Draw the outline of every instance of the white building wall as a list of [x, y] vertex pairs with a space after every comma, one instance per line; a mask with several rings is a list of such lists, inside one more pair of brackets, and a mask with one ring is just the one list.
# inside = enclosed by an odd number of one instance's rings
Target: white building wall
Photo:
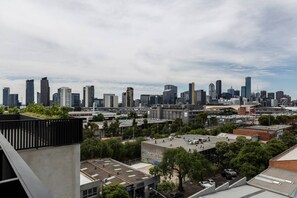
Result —
[[29, 166], [32, 170], [37, 176], [48, 188], [51, 192], [54, 198], [80, 198], [80, 145], [76, 144], [72, 145], [53, 147], [49, 147], [36, 149], [17, 151], [20, 155]]

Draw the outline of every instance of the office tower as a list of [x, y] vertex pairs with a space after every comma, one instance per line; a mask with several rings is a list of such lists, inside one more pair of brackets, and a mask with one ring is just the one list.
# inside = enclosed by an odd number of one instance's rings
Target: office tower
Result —
[[231, 85], [231, 89], [230, 87], [227, 91], [227, 93], [231, 94], [231, 97], [234, 97], [234, 90]]
[[180, 94], [181, 100], [183, 104], [189, 103], [189, 91], [184, 91], [186, 92], [183, 92]]
[[58, 105], [60, 105], [60, 98], [58, 93], [54, 93], [52, 97], [53, 104]]
[[18, 98], [18, 94], [9, 94], [9, 99], [8, 106], [11, 107], [19, 107], [20, 105]]
[[163, 100], [163, 96], [161, 95], [150, 95], [149, 103], [150, 101], [150, 106], [162, 104]]
[[221, 96], [222, 90], [222, 81], [221, 80], [217, 80], [216, 83], [216, 93], [218, 100]]
[[71, 101], [72, 103], [71, 95], [72, 97], [71, 90], [71, 89], [67, 87], [62, 87], [58, 89], [59, 102], [60, 106], [71, 107]]
[[3, 90], [3, 105], [5, 106], [9, 106], [9, 100], [10, 88], [8, 87], [4, 87]]
[[141, 94], [140, 96], [141, 106], [144, 107], [148, 107], [149, 105], [149, 103], [150, 95], [145, 94]]
[[41, 99], [40, 92], [37, 92], [37, 104], [41, 104]]
[[264, 99], [266, 98], [267, 92], [265, 90], [261, 90], [263, 91], [260, 91], [260, 97]]
[[45, 77], [41, 79], [40, 96], [40, 103], [44, 105], [45, 106], [49, 106], [50, 104], [50, 93], [49, 80], [48, 82], [47, 77]]
[[246, 97], [246, 87], [245, 86], [241, 86], [241, 97], [247, 98]]
[[141, 103], [141, 100], [139, 99], [135, 99], [134, 104], [135, 107], [140, 107]]
[[80, 94], [78, 93], [72, 93], [71, 95], [72, 103], [72, 107], [80, 107]]
[[195, 83], [193, 82], [191, 83], [189, 83], [189, 104], [195, 105], [196, 104], [195, 93]]
[[122, 95], [122, 107], [126, 107], [126, 92], [123, 92]]
[[206, 92], [203, 90], [197, 90], [199, 91], [195, 91], [196, 96], [197, 100], [197, 104], [200, 105], [206, 105]]
[[269, 94], [268, 92], [268, 98], [271, 99], [275, 99], [275, 93], [274, 92], [270, 92]]
[[245, 80], [246, 94], [245, 94], [247, 99], [250, 100], [251, 100], [251, 77], [246, 77]]
[[134, 105], [134, 98], [133, 94], [134, 96], [134, 91], [132, 87], [127, 87], [126, 96], [126, 107], [133, 107]]
[[102, 98], [103, 99], [96, 98], [95, 97], [94, 102], [97, 108], [98, 107], [104, 107], [104, 99]]
[[276, 94], [276, 99], [280, 105], [281, 102], [281, 98], [285, 97], [284, 96], [284, 92], [282, 91], [277, 91]]
[[32, 103], [34, 103], [34, 81], [33, 79], [31, 80], [26, 80], [26, 105], [28, 105]]
[[94, 87], [92, 84], [91, 86], [87, 86], [83, 88], [83, 106], [86, 107], [93, 107], [94, 97]]
[[177, 96], [177, 87], [173, 85], [166, 85], [164, 86], [163, 99], [163, 104], [176, 104]]
[[240, 91], [238, 90], [234, 90], [234, 96], [238, 96], [239, 98], [240, 94]]
[[212, 83], [210, 83], [209, 86], [209, 95], [211, 100], [217, 99], [216, 98], [216, 92], [215, 85]]
[[103, 97], [104, 103], [104, 107], [107, 108], [117, 108], [118, 106], [118, 96], [115, 96], [115, 94], [104, 94]]

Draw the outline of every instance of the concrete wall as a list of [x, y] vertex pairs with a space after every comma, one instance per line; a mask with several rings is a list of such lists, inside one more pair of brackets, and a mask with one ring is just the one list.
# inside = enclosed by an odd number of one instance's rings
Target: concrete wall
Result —
[[[142, 142], [141, 147], [141, 159], [143, 162], [155, 164], [153, 163], [158, 162], [156, 161], [161, 162], [165, 148], [158, 146], [158, 142], [156, 145], [149, 144], [144, 142]], [[161, 140], [156, 140], [156, 142], [160, 141]]]
[[233, 134], [239, 135], [243, 135], [252, 136], [259, 135], [259, 140], [268, 141], [276, 136], [274, 135], [276, 134], [270, 134], [269, 131], [260, 130], [246, 129], [234, 129], [233, 132]]
[[55, 198], [80, 198], [80, 147], [79, 143], [74, 145], [71, 145], [55, 147], [50, 147], [35, 149], [19, 151], [18, 152], [23, 159], [37, 176], [48, 188], [51, 192]]

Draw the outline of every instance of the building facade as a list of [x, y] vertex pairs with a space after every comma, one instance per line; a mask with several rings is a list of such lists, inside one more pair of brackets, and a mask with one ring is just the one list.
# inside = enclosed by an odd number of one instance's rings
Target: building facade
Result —
[[87, 86], [83, 88], [83, 106], [86, 107], [93, 107], [94, 98], [95, 90], [94, 92], [94, 87], [92, 84], [91, 86]]
[[245, 79], [245, 83], [246, 91], [245, 89], [246, 93], [245, 94], [247, 99], [250, 100], [251, 100], [251, 77], [246, 77]]
[[71, 102], [73, 108], [74, 107], [80, 107], [81, 106], [80, 102], [81, 104], [80, 98], [80, 94], [78, 93], [73, 93], [71, 94], [72, 104]]
[[189, 104], [195, 105], [196, 104], [195, 89], [195, 83], [193, 82], [191, 83], [189, 83], [189, 93], [188, 91], [189, 95]]
[[26, 80], [26, 105], [28, 105], [34, 103], [34, 81], [33, 79], [31, 80]]
[[41, 79], [40, 94], [40, 103], [44, 105], [45, 106], [49, 106], [50, 104], [50, 91], [49, 82], [47, 78], [48, 77], [45, 77]]
[[67, 87], [62, 87], [58, 89], [59, 102], [60, 106], [70, 107], [72, 106], [71, 101], [72, 103], [72, 97], [71, 99], [72, 94], [71, 93], [71, 89]]
[[164, 86], [163, 99], [163, 104], [176, 104], [177, 96], [177, 86], [171, 85], [166, 85]]
[[134, 89], [131, 87], [127, 87], [126, 96], [126, 107], [133, 107], [134, 105]]
[[3, 105], [5, 106], [9, 106], [9, 102], [10, 88], [8, 87], [4, 87], [3, 90]]
[[216, 94], [218, 99], [220, 99], [222, 91], [222, 81], [221, 80], [217, 80], [216, 83]]
[[118, 96], [117, 96], [114, 94], [104, 94], [103, 97], [104, 103], [104, 107], [107, 108], [117, 108], [118, 106]]

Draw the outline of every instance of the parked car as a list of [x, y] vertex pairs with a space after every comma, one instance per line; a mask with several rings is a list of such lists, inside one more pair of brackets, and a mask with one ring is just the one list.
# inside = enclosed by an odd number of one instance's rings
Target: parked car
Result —
[[207, 188], [212, 186], [216, 184], [215, 183], [213, 179], [206, 179], [208, 180], [200, 181], [199, 183], [201, 186]]
[[237, 176], [237, 173], [232, 169], [224, 169], [222, 173], [222, 176], [226, 177], [228, 179], [232, 179], [232, 178]]
[[181, 192], [177, 191], [178, 192], [174, 192], [170, 193], [170, 197], [175, 198], [183, 198], [184, 196], [185, 195]]

